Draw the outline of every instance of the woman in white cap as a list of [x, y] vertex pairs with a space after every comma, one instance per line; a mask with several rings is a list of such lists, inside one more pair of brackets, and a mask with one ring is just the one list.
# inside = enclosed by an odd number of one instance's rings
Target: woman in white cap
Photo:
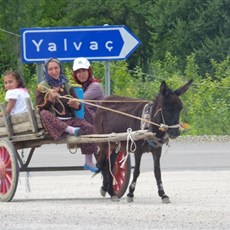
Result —
[[[104, 93], [101, 85], [98, 79], [96, 79], [93, 75], [92, 67], [91, 66], [89, 61], [85, 58], [81, 57], [82, 58], [77, 58], [74, 60], [73, 67], [73, 76], [74, 80], [76, 83], [81, 85], [84, 92], [84, 99], [87, 100], [103, 100], [104, 98]], [[95, 113], [97, 109], [97, 107], [92, 105], [89, 105], [85, 104], [85, 119], [93, 125], [93, 121]], [[101, 104], [95, 102], [92, 104]]]
[[[76, 83], [81, 85], [84, 93], [84, 100], [103, 100], [104, 98], [104, 93], [101, 84], [100, 84], [98, 79], [96, 79], [93, 75], [92, 68], [89, 61], [85, 58], [81, 57], [80, 58], [76, 58], [73, 63], [73, 76], [74, 80]], [[97, 109], [97, 107], [92, 105], [85, 104], [84, 117], [86, 121], [92, 124], [94, 124], [94, 116]], [[92, 163], [93, 154], [90, 155], [88, 154], [85, 156], [87, 157], [89, 162], [91, 161]], [[93, 102], [93, 104], [99, 104], [100, 102], [99, 103]]]

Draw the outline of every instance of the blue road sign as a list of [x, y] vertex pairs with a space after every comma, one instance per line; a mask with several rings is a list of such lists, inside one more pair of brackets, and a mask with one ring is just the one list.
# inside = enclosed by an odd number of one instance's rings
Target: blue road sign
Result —
[[77, 57], [85, 57], [91, 60], [123, 60], [128, 58], [131, 54], [141, 43], [139, 39], [134, 35], [124, 26], [98, 26], [94, 27], [79, 27], [57, 28], [22, 28], [21, 31], [22, 61], [26, 63], [31, 63], [42, 62], [46, 59], [52, 57], [56, 57], [64, 61], [72, 61]]

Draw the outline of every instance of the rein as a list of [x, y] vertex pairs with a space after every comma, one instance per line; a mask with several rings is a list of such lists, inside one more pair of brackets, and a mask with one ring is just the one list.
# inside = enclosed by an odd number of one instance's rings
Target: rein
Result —
[[[165, 124], [158, 124], [156, 123], [143, 118], [138, 117], [124, 112], [119, 111], [112, 109], [99, 105], [91, 103], [85, 100], [73, 98], [75, 100], [78, 102], [82, 102], [86, 104], [90, 105], [106, 110], [117, 113], [123, 115], [148, 123], [153, 125], [158, 126], [161, 131], [165, 131], [169, 128], [181, 128], [181, 126], [180, 124], [174, 125], [169, 126]], [[70, 99], [64, 96], [59, 96], [59, 98], [61, 98]], [[163, 118], [162, 110], [160, 109], [155, 113], [161, 112]], [[111, 100], [110, 102], [112, 102]]]
[[[165, 131], [169, 128], [178, 128], [182, 129], [181, 125], [179, 124], [169, 126], [164, 123], [164, 124], [158, 124], [156, 123], [143, 118], [138, 117], [130, 114], [119, 111], [112, 109], [99, 105], [88, 102], [88, 100], [87, 100], [72, 98], [78, 102], [82, 102], [86, 104], [90, 105], [106, 110], [120, 114], [145, 122], [153, 125], [158, 126], [161, 131]], [[160, 111], [163, 118], [162, 109], [159, 109], [154, 116]], [[69, 99], [68, 97], [64, 96], [58, 96], [61, 98]], [[109, 101], [112, 102], [114, 101]], [[97, 101], [96, 99], [95, 101]], [[138, 102], [140, 102], [139, 100]], [[164, 118], [163, 121], [164, 122]]]
[[[118, 101], [113, 101], [95, 100], [89, 100], [79, 99], [75, 98], [70, 95], [66, 95], [68, 96], [58, 96], [58, 98], [71, 99], [75, 100], [78, 102], [83, 103], [100, 108], [106, 110], [120, 114], [136, 119], [142, 121], [159, 127], [159, 130], [164, 131], [165, 131], [169, 128], [177, 128], [182, 129], [181, 125], [179, 124], [169, 126], [165, 124], [165, 123], [163, 116], [162, 109], [157, 110], [157, 111], [154, 116], [155, 117], [159, 111], [160, 112], [161, 112], [163, 123], [164, 121], [164, 124], [158, 124], [156, 123], [143, 118], [138, 117], [130, 114], [119, 111], [112, 109], [96, 104], [90, 103], [93, 102], [118, 102]], [[47, 96], [49, 92], [50, 89], [44, 86], [42, 86], [43, 90], [39, 89], [37, 89], [41, 91], [39, 92], [45, 93], [45, 96]], [[118, 103], [129, 102], [143, 102], [139, 100], [135, 100], [137, 101], [119, 101], [120, 102]], [[44, 105], [46, 102], [45, 100]], [[46, 88], [46, 90], [43, 89]], [[142, 101], [145, 102], [147, 101]], [[39, 105], [38, 106], [39, 108]]]

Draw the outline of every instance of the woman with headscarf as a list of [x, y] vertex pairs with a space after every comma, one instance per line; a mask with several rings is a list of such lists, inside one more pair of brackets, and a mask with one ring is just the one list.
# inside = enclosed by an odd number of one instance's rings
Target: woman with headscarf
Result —
[[[36, 93], [36, 105], [40, 110], [40, 116], [44, 126], [50, 134], [55, 140], [59, 140], [64, 137], [68, 134], [78, 136], [80, 133], [84, 135], [94, 133], [94, 126], [86, 121], [87, 120], [77, 118], [74, 114], [74, 110], [80, 109], [80, 104], [75, 100], [76, 96], [74, 90], [63, 73], [62, 66], [59, 60], [55, 58], [50, 58], [45, 62], [44, 67], [44, 80], [38, 86]], [[97, 145], [93, 143], [81, 144], [81, 150], [85, 157], [85, 162], [84, 169], [89, 170], [93, 172], [97, 172], [98, 170], [95, 166], [92, 159], [92, 155], [97, 153]]]
[[[96, 105], [101, 103], [95, 102], [97, 100], [99, 100], [100, 101], [104, 99], [104, 93], [101, 85], [98, 79], [96, 79], [93, 75], [92, 67], [91, 67], [90, 63], [86, 58], [80, 57], [81, 58], [76, 58], [73, 63], [73, 76], [74, 80], [76, 83], [81, 85], [84, 93], [84, 100], [94, 100], [92, 104]], [[94, 120], [94, 116], [97, 109], [97, 107], [92, 105], [88, 105], [86, 102], [85, 107], [85, 119], [92, 124], [93, 124]]]

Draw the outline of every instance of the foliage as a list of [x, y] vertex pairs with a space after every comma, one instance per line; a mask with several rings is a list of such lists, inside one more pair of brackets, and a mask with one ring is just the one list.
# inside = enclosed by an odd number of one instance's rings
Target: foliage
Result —
[[152, 15], [147, 20], [149, 25], [152, 29], [151, 34], [152, 44], [156, 59], [162, 60], [166, 52], [169, 52], [178, 57], [180, 61], [180, 69], [183, 70], [186, 64], [186, 57], [194, 53], [196, 54], [196, 59], [199, 66], [199, 73], [203, 76], [207, 73], [213, 73], [214, 69], [210, 61], [213, 58], [218, 61], [223, 61], [229, 53], [229, 43], [230, 13], [229, 9], [230, 5], [226, 1], [218, 0], [206, 0], [202, 1], [196, 0], [195, 1], [179, 0], [169, 1], [171, 0], [158, 0], [152, 9]]
[[[229, 71], [230, 61], [229, 57], [219, 63], [211, 59], [212, 68], [214, 69], [212, 77], [207, 73], [204, 80], [198, 73], [200, 69], [196, 63], [195, 53], [186, 58], [185, 75], [184, 75], [178, 71], [178, 66], [179, 60], [171, 55], [170, 53], [166, 53], [165, 58], [162, 62], [158, 61], [152, 63], [153, 73], [152, 81], [148, 81], [147, 87], [143, 86], [143, 90], [147, 99], [154, 92], [158, 92], [158, 88], [162, 80], [166, 80], [171, 87], [175, 89], [190, 79], [194, 81], [191, 88], [181, 97], [184, 102], [184, 109], [182, 112], [182, 121], [186, 122], [190, 124], [190, 128], [185, 134], [200, 135], [209, 135], [213, 134], [218, 135], [230, 134], [230, 132], [228, 128], [230, 124], [229, 116], [230, 108], [229, 99], [230, 91], [230, 73]], [[138, 96], [142, 97], [143, 93]]]
[[[183, 84], [189, 79], [193, 79], [193, 86], [183, 97], [185, 108], [182, 114], [182, 119], [190, 124], [190, 128], [186, 133], [195, 135], [208, 134], [229, 134], [229, 128], [230, 70], [230, 37], [230, 6], [229, 1], [217, 0], [195, 0], [191, 1], [185, 0], [122, 0], [117, 1], [103, 0], [87, 0], [83, 1], [77, 0], [40, 0], [36, 1], [26, 0], [0, 0], [0, 74], [9, 69], [16, 70], [22, 74], [33, 99], [37, 81], [36, 64], [21, 64], [20, 35], [20, 28], [48, 27], [93, 26], [108, 24], [113, 25], [125, 25], [143, 42], [127, 61], [109, 62], [111, 82], [111, 93], [121, 95], [142, 98], [150, 100], [157, 94], [161, 80], [166, 80], [171, 87], [176, 88]], [[92, 62], [94, 74], [100, 80], [105, 89], [105, 62]], [[64, 63], [65, 73], [72, 82], [72, 74], [71, 63]], [[0, 99], [4, 102], [4, 87], [0, 81]]]
[[[230, 6], [227, 1], [219, 0], [190, 1], [184, 0], [158, 0], [154, 1], [150, 0], [121, 0], [117, 1], [101, 0], [96, 1], [92, 0], [81, 1], [77, 0], [41, 0], [37, 1], [23, 0], [0, 0], [0, 71], [2, 72], [9, 68], [22, 70], [20, 44], [20, 28], [43, 27], [57, 27], [102, 25], [106, 24], [113, 25], [125, 25], [142, 41], [142, 45], [136, 50], [128, 60], [128, 68], [132, 70], [137, 66], [140, 66], [143, 72], [149, 72], [151, 68], [150, 66], [153, 61], [162, 61], [167, 52], [178, 58], [178, 67], [181, 72], [185, 71], [186, 57], [194, 53], [196, 56], [196, 63], [199, 67], [199, 73], [201, 77], [205, 77], [205, 73], [212, 75], [214, 71], [211, 59], [219, 62], [224, 60], [229, 53], [230, 41], [229, 37], [230, 19]], [[32, 65], [30, 74], [31, 75], [36, 71]]]
[[[176, 89], [185, 83], [190, 79], [194, 81], [191, 88], [181, 97], [184, 104], [184, 108], [182, 112], [181, 121], [188, 123], [190, 127], [185, 134], [198, 135], [230, 135], [230, 131], [228, 128], [230, 124], [229, 116], [230, 112], [230, 87], [229, 58], [219, 63], [212, 61], [212, 64], [214, 69], [215, 81], [207, 73], [205, 80], [198, 75], [198, 67], [195, 62], [195, 55], [187, 56], [186, 71], [186, 76], [179, 73], [177, 69], [177, 64], [178, 60], [168, 53], [162, 62], [157, 61], [151, 65], [154, 69], [153, 74], [149, 75], [142, 72], [140, 67], [136, 67], [134, 71], [129, 71], [127, 63], [123, 61], [115, 62], [110, 62], [111, 86], [111, 93], [118, 95], [129, 96], [135, 98], [141, 98], [150, 100], [154, 98], [158, 92], [161, 81], [165, 79], [171, 88]], [[97, 62], [92, 63], [94, 75], [101, 80], [102, 85], [104, 86], [104, 79], [103, 75], [105, 67], [103, 63]], [[36, 75], [32, 75], [30, 79], [25, 79], [30, 92], [31, 97], [34, 99], [34, 93], [36, 89], [37, 83]], [[73, 83], [71, 65], [67, 64], [64, 68], [64, 71], [71, 83]], [[2, 81], [0, 85], [2, 89], [0, 95], [1, 100], [4, 101], [4, 91]]]

